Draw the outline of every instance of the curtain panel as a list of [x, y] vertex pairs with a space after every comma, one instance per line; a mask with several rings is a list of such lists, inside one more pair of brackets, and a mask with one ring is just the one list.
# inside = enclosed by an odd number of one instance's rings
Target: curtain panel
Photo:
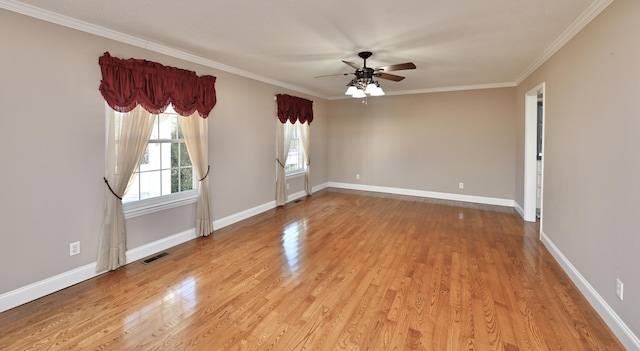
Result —
[[109, 113], [106, 164], [106, 173], [105, 180], [108, 186], [105, 190], [105, 198], [102, 231], [100, 237], [99, 248], [96, 271], [114, 270], [126, 263], [126, 233], [124, 213], [121, 199], [128, 190], [133, 172], [139, 164], [147, 145], [156, 117], [141, 107], [137, 107], [125, 115], [120, 115], [113, 111]]
[[276, 130], [276, 161], [277, 165], [276, 178], [276, 206], [283, 206], [288, 200], [288, 195], [286, 187], [286, 176], [285, 167], [288, 156], [291, 141], [295, 125], [286, 122], [284, 123], [277, 123]]
[[310, 148], [310, 124], [298, 124], [298, 135], [301, 141], [302, 145], [305, 165], [305, 190], [308, 195], [312, 195], [311, 169], [310, 156], [311, 151]]
[[293, 124], [297, 122], [310, 124], [313, 120], [313, 101], [298, 97], [292, 96], [285, 94], [278, 94], [276, 97], [278, 110], [277, 112], [279, 121], [282, 123], [286, 123], [288, 121]]
[[210, 168], [208, 162], [208, 123], [207, 119], [199, 118], [195, 115], [190, 117], [180, 117], [179, 122], [184, 136], [185, 142], [195, 173], [199, 180], [198, 195], [196, 206], [196, 236], [209, 236], [213, 231], [213, 226], [209, 194], [209, 178]]
[[102, 79], [99, 89], [109, 106], [114, 110], [120, 112], [129, 112], [139, 105], [152, 114], [161, 114], [171, 103], [176, 112], [183, 116], [191, 116], [196, 110], [202, 118], [206, 118], [216, 104], [215, 77], [209, 75], [197, 76], [195, 72], [163, 65], [158, 63], [140, 59], [121, 59], [113, 57], [106, 51], [99, 59], [99, 63], [102, 73]]

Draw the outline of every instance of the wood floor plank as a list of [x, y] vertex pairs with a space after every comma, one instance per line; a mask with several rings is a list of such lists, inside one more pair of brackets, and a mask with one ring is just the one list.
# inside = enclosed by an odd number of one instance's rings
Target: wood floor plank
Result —
[[137, 262], [0, 314], [0, 350], [391, 350], [624, 350], [619, 342], [539, 241], [537, 224], [524, 222], [512, 208], [344, 190], [329, 189], [214, 232], [212, 236], [193, 240], [168, 250], [171, 254], [148, 265]]

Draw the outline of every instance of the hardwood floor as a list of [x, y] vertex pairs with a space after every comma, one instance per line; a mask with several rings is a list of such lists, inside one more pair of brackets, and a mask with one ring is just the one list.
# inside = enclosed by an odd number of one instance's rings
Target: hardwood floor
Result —
[[536, 223], [525, 223], [512, 208], [329, 189], [280, 209], [275, 209], [168, 250], [169, 255], [145, 266], [140, 261], [0, 314], [0, 350], [392, 350], [623, 350], [622, 346], [538, 240]]

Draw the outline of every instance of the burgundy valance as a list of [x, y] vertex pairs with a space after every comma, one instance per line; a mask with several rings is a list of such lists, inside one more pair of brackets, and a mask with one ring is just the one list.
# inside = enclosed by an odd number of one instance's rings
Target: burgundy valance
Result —
[[176, 112], [183, 116], [189, 116], [197, 110], [201, 117], [206, 118], [216, 103], [215, 81], [216, 77], [208, 75], [197, 76], [195, 72], [163, 65], [158, 63], [140, 59], [121, 59], [112, 57], [106, 52], [99, 59], [99, 63], [102, 73], [102, 80], [99, 88], [104, 98], [111, 108], [119, 112], [129, 112], [139, 105], [151, 113], [158, 114], [164, 111], [171, 103]]
[[284, 94], [277, 94], [278, 118], [282, 124], [288, 122], [289, 120], [292, 124], [299, 120], [301, 124], [306, 122], [310, 124], [313, 120], [313, 109], [312, 107], [313, 101], [297, 97]]

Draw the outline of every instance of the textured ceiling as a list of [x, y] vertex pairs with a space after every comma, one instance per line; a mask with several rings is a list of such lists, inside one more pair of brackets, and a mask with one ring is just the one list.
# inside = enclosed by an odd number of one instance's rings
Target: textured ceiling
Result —
[[386, 93], [396, 94], [481, 87], [514, 85], [606, 6], [612, 0], [409, 0], [403, 1], [363, 0], [340, 1], [336, 0], [310, 1], [277, 0], [263, 1], [238, 0], [234, 1], [210, 0], [177, 1], [173, 0], [69, 0], [61, 1], [39, 0], [0, 0], [0, 7], [71, 26], [106, 29], [194, 56], [240, 73], [317, 96], [329, 98], [341, 97], [350, 78], [344, 76], [313, 78], [320, 75], [354, 72], [340, 60], [363, 63], [356, 53], [365, 50], [375, 53], [366, 63], [371, 67], [411, 61], [417, 65], [417, 70], [392, 72], [407, 77], [401, 82], [379, 80]]

